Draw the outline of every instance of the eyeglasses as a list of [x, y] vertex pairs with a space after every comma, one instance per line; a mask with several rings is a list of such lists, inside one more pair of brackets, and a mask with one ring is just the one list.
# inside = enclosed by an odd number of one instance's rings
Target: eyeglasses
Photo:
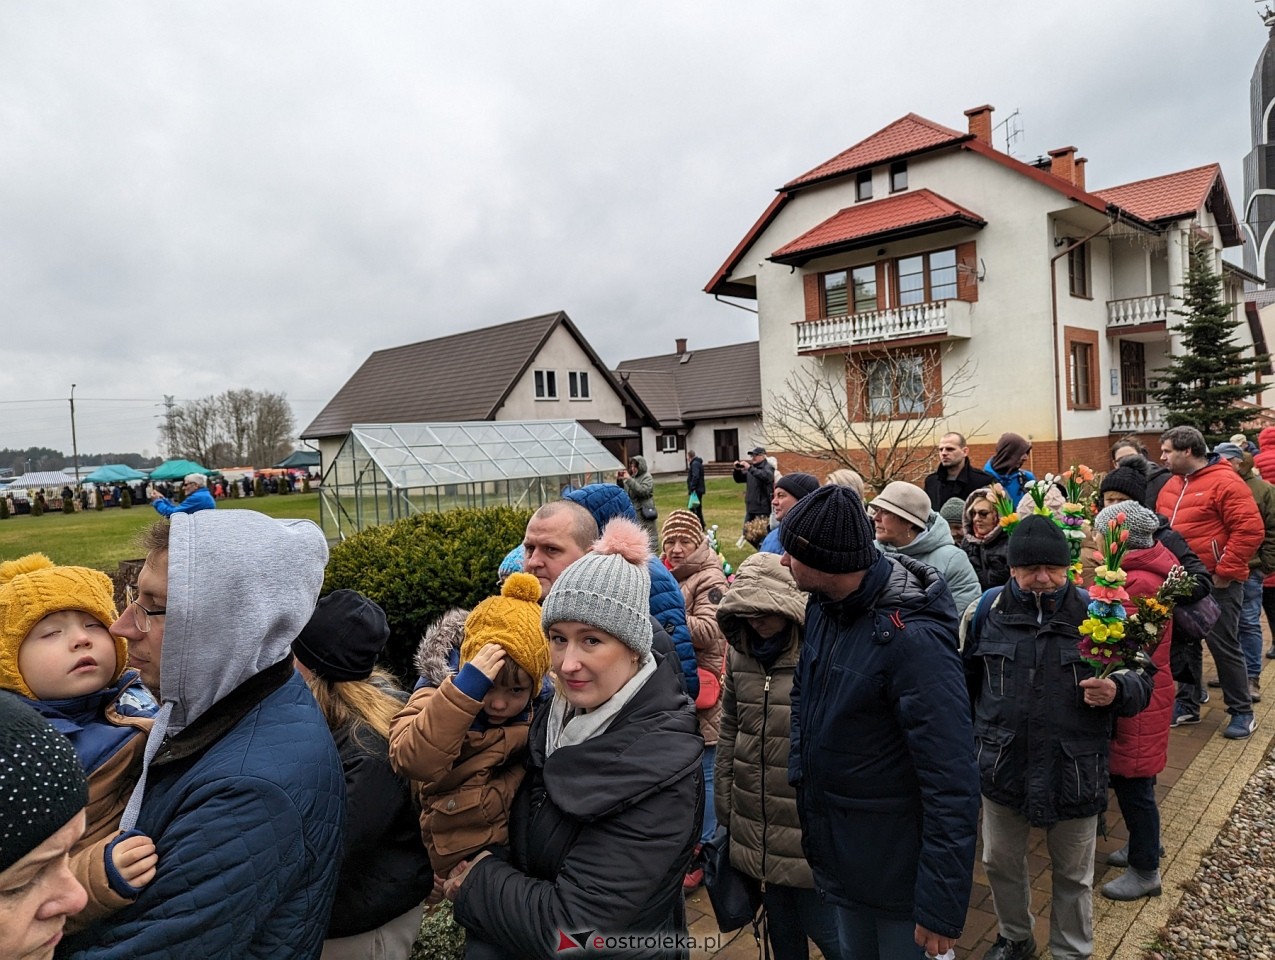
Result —
[[985, 509], [982, 510], [972, 509], [968, 512], [972, 517], [985, 518], [989, 517], [993, 515], [993, 511]]
[[141, 632], [148, 633], [151, 627], [151, 618], [166, 615], [166, 609], [148, 610], [139, 603], [139, 594], [136, 587], [131, 585], [126, 587], [125, 593], [126, 603], [133, 609], [133, 617], [136, 625]]

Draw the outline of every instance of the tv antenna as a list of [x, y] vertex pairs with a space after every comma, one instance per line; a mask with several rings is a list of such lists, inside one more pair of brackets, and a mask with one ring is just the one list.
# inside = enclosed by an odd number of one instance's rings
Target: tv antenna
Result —
[[1005, 154], [1014, 155], [1013, 145], [1024, 137], [1020, 108], [1015, 108], [1015, 110], [993, 128], [993, 134], [997, 130], [1004, 128], [1005, 144]]

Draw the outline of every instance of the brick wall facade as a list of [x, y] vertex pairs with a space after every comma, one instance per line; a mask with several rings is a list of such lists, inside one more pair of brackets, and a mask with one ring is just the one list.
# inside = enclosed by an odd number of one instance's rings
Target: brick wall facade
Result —
[[[1084, 463], [1100, 474], [1111, 470], [1110, 449], [1117, 437], [1109, 435], [1063, 440], [1063, 466], [1055, 462], [1055, 444], [1051, 441], [1034, 441], [1032, 452], [1026, 467], [1039, 478], [1048, 473], [1058, 473], [1074, 464]], [[778, 458], [780, 472], [786, 473], [802, 471], [811, 473], [822, 480], [840, 464], [785, 452], [773, 454]], [[995, 444], [970, 444], [970, 460], [980, 468], [994, 452]], [[925, 476], [937, 467], [937, 453], [918, 468], [915, 475], [898, 477], [920, 484]], [[1159, 433], [1135, 435], [1148, 449], [1154, 462], [1159, 460]], [[852, 455], [852, 459], [861, 465], [866, 462], [866, 455]]]

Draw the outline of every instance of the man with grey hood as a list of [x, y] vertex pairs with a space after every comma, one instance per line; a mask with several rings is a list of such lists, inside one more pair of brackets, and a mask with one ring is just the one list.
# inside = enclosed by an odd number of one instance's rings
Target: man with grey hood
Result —
[[345, 792], [341, 762], [323, 717], [292, 662], [290, 644], [313, 615], [328, 553], [322, 532], [310, 521], [281, 521], [247, 510], [179, 514], [152, 527], [142, 538], [148, 555], [126, 609], [110, 630], [129, 641], [130, 662], [162, 704], [146, 746], [142, 772], [120, 825], [154, 837], [159, 859], [157, 876], [135, 902], [63, 946], [63, 955], [96, 960], [187, 957], [316, 959], [321, 953], [342, 856]]

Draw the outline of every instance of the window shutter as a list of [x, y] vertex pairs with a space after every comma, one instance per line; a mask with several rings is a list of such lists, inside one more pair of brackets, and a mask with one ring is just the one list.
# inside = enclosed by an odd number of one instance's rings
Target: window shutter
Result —
[[964, 301], [977, 302], [978, 298], [978, 263], [975, 242], [969, 241], [958, 245], [956, 249], [957, 259], [957, 298]]
[[822, 314], [820, 292], [820, 278], [818, 274], [807, 274], [804, 278], [804, 288], [805, 320], [820, 320]]

